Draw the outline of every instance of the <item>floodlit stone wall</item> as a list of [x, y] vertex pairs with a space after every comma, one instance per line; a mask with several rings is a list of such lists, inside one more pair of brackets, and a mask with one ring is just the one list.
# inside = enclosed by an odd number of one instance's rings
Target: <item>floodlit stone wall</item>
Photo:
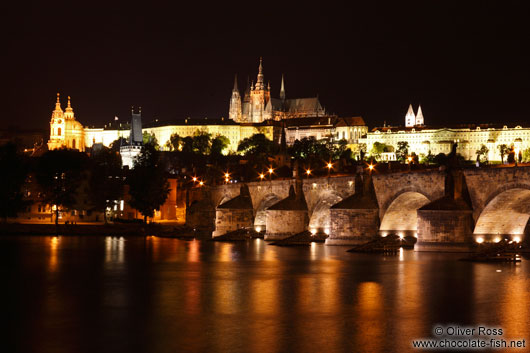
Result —
[[306, 210], [267, 210], [266, 229], [265, 240], [272, 239], [282, 239], [296, 234], [306, 230], [309, 222], [308, 213]]
[[213, 234], [213, 237], [219, 236], [229, 232], [244, 228], [248, 228], [253, 227], [254, 217], [251, 209], [219, 209], [219, 207], [216, 211], [215, 230]]
[[472, 234], [473, 226], [472, 211], [458, 210], [417, 210], [418, 228], [417, 233], [418, 237], [418, 241], [416, 245], [416, 250], [427, 251], [441, 251], [451, 249], [452, 251], [456, 247], [463, 248], [460, 250], [469, 250], [473, 240]]
[[326, 244], [332, 245], [361, 244], [372, 240], [377, 234], [379, 227], [379, 220], [378, 209], [330, 209], [330, 218], [331, 228], [329, 237], [326, 241]]

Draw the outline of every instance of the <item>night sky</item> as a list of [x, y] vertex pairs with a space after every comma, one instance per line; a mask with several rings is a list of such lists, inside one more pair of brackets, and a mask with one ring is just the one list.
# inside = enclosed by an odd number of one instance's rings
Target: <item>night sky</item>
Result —
[[263, 56], [265, 80], [270, 80], [274, 96], [279, 96], [281, 73], [285, 75], [287, 98], [318, 96], [326, 109], [341, 116], [362, 115], [370, 127], [382, 124], [402, 124], [409, 103], [421, 104], [427, 124], [444, 125], [463, 123], [530, 123], [530, 47], [529, 14], [522, 2], [498, 1], [445, 1], [425, 0], [415, 2], [393, 1], [386, 2], [364, 1], [346, 5], [257, 1], [240, 3], [220, 0], [214, 4], [205, 1], [169, 2], [145, 1], [138, 5], [128, 2], [50, 2], [9, 4], [1, 25], [4, 38], [2, 88], [3, 105], [2, 122], [6, 125], [47, 129], [57, 92], [62, 93], [64, 109], [67, 94], [71, 96], [77, 119], [86, 126], [102, 125], [117, 116], [122, 120], [129, 120], [130, 105], [142, 105], [144, 120], [182, 118], [217, 118], [227, 115], [234, 75], [238, 73], [240, 90], [243, 90], [248, 76], [255, 80], [259, 58]]

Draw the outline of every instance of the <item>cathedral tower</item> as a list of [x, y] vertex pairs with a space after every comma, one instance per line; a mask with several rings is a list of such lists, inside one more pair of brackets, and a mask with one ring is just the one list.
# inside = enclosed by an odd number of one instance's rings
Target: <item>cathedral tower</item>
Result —
[[253, 88], [251, 84], [250, 103], [249, 122], [259, 123], [271, 118], [271, 112], [266, 111], [266, 107], [270, 100], [270, 85], [267, 87], [265, 86], [264, 81], [262, 58], [260, 58], [260, 61], [256, 83]]
[[234, 81], [234, 85], [230, 102], [229, 111], [229, 119], [230, 119], [236, 122], [241, 122], [242, 110], [242, 105], [241, 98], [237, 85], [237, 76], [236, 74]]

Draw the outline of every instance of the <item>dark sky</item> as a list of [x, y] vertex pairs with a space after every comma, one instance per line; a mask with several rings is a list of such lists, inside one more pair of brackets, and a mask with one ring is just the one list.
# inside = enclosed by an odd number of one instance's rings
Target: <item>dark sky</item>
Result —
[[338, 5], [331, 2], [244, 2], [218, 1], [214, 4], [205, 1], [167, 2], [145, 1], [137, 5], [132, 2], [23, 2], [7, 7], [1, 27], [4, 38], [2, 96], [6, 103], [2, 116], [3, 124], [47, 129], [57, 90], [65, 97], [70, 95], [78, 119], [85, 125], [101, 125], [116, 116], [128, 120], [131, 105], [142, 105], [145, 120], [190, 117], [196, 118], [227, 116], [234, 73], [238, 73], [240, 89], [244, 87], [248, 75], [255, 80], [259, 58], [263, 56], [265, 79], [270, 80], [274, 96], [278, 96], [281, 74], [285, 74], [287, 96], [292, 98], [318, 95], [326, 109], [342, 116], [362, 115], [370, 127], [386, 121], [391, 124], [402, 123], [409, 103], [421, 104], [427, 124], [444, 125], [469, 122], [530, 123], [529, 14], [523, 2], [499, 1], [449, 1], [426, 0], [417, 2], [397, 1], [364, 1]]

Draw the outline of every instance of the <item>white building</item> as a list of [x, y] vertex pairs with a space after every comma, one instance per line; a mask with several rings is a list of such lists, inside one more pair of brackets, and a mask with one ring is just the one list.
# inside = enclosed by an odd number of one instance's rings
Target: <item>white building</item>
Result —
[[[490, 150], [487, 157], [489, 161], [501, 161], [500, 145], [512, 146], [516, 154], [530, 148], [530, 127], [483, 124], [466, 125], [444, 128], [438, 128], [423, 126], [423, 115], [420, 107], [415, 115], [410, 105], [405, 118], [405, 126], [397, 127], [388, 126], [375, 128], [358, 142], [366, 144], [366, 150], [369, 154], [375, 142], [383, 143], [396, 152], [399, 142], [409, 142], [408, 154], [414, 153], [421, 157], [429, 154], [436, 155], [440, 153], [448, 154], [452, 151], [453, 144], [457, 142], [457, 153], [461, 154], [466, 160], [476, 160], [476, 152], [483, 144]], [[415, 126], [409, 126], [412, 118], [416, 122]]]

